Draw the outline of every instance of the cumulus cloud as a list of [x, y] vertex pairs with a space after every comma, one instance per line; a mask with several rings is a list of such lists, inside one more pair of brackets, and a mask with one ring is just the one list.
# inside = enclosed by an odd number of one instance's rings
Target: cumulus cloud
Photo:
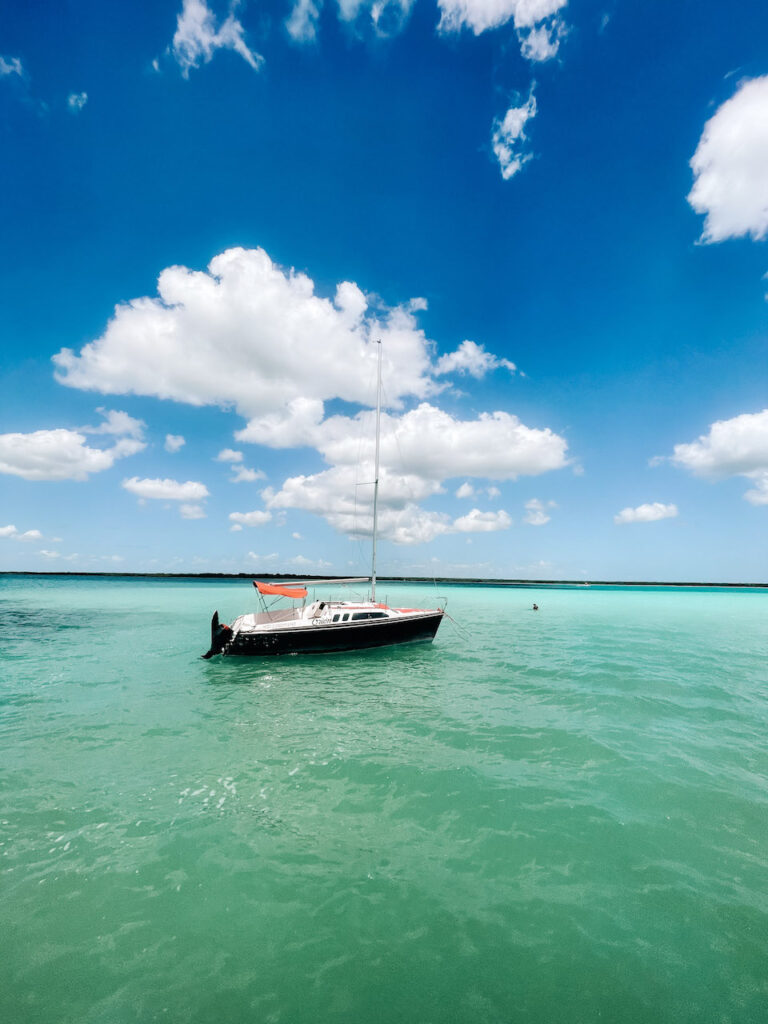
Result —
[[[379, 495], [381, 536], [399, 543], [417, 543], [445, 533], [469, 529], [472, 523], [495, 522], [494, 528], [504, 528], [506, 514], [492, 513], [493, 519], [462, 518], [458, 527], [445, 515], [423, 509], [418, 503], [444, 491], [444, 481], [457, 477], [511, 479], [565, 467], [567, 463], [565, 440], [550, 430], [526, 427], [517, 417], [501, 412], [482, 414], [474, 420], [460, 420], [425, 402], [401, 416], [382, 413], [381, 463]], [[353, 418], [338, 416], [325, 419], [315, 445], [332, 467], [318, 473], [288, 478], [279, 489], [267, 488], [262, 493], [268, 508], [297, 508], [323, 516], [336, 529], [356, 537], [370, 533], [372, 488], [360, 485], [373, 479], [373, 413], [366, 411]], [[461, 497], [470, 496], [468, 480], [458, 489]]]
[[[456, 477], [482, 477], [499, 480], [511, 480], [523, 475], [537, 475], [567, 465], [567, 442], [548, 428], [529, 428], [514, 415], [504, 412], [482, 413], [475, 419], [461, 420], [425, 401], [401, 416], [383, 413], [381, 419], [381, 462], [383, 467], [426, 480], [439, 481]], [[315, 445], [328, 462], [355, 466], [361, 457], [372, 465], [373, 455], [374, 421], [372, 412], [364, 411], [353, 418], [337, 416], [326, 419]], [[372, 468], [368, 468], [363, 479], [373, 479]]]
[[261, 470], [256, 470], [242, 466], [233, 466], [233, 475], [229, 478], [232, 483], [249, 482], [255, 482], [266, 478], [266, 474]]
[[451, 531], [468, 533], [473, 532], [491, 532], [509, 528], [513, 522], [507, 512], [503, 510], [484, 512], [474, 507], [469, 513], [453, 521]]
[[15, 540], [23, 542], [28, 541], [36, 541], [42, 539], [43, 536], [40, 530], [32, 529], [22, 532], [18, 530], [15, 525], [8, 525], [0, 528], [0, 538], [11, 538]]
[[234, 512], [229, 514], [229, 519], [234, 525], [231, 530], [240, 529], [244, 526], [251, 527], [256, 527], [264, 525], [272, 520], [272, 513], [267, 510], [255, 510], [247, 513]]
[[226, 448], [220, 451], [216, 457], [216, 461], [231, 463], [242, 463], [243, 459], [243, 453], [240, 451], [236, 451], [232, 449]]
[[184, 437], [180, 435], [166, 434], [164, 446], [166, 451], [170, 453], [174, 453], [180, 450], [186, 443], [186, 441]]
[[687, 199], [696, 212], [705, 215], [702, 242], [717, 242], [729, 238], [749, 236], [756, 240], [764, 239], [768, 231], [768, 80], [768, 75], [742, 82], [734, 96], [721, 105], [705, 126], [691, 163], [695, 183]]
[[103, 416], [103, 422], [96, 426], [87, 426], [79, 428], [85, 434], [102, 434], [133, 437], [139, 440], [143, 439], [146, 424], [141, 420], [132, 417], [123, 411], [109, 410], [99, 407], [96, 411]]
[[439, 358], [436, 363], [434, 372], [438, 375], [453, 373], [468, 374], [479, 380], [490, 371], [502, 367], [514, 372], [517, 368], [514, 363], [506, 359], [501, 359], [486, 351], [484, 347], [470, 340], [464, 340], [458, 349]]
[[0, 435], [0, 472], [19, 476], [30, 481], [57, 481], [66, 480], [85, 481], [90, 474], [110, 469], [117, 459], [135, 454], [146, 447], [145, 443], [135, 438], [127, 437], [120, 438], [111, 448], [101, 449], [88, 446], [85, 434], [87, 427], [78, 431], [59, 428], [28, 433], [8, 433]]
[[455, 496], [461, 499], [473, 498], [475, 491], [474, 487], [467, 480], [455, 491]]
[[[175, 266], [161, 273], [158, 299], [142, 298], [119, 306], [103, 335], [76, 353], [64, 348], [55, 358], [57, 379], [70, 386], [107, 392], [134, 393], [238, 410], [248, 421], [235, 440], [280, 448], [310, 446], [321, 455], [329, 467], [311, 476], [294, 477], [268, 491], [272, 508], [308, 508], [346, 532], [355, 533], [355, 503], [360, 481], [373, 480], [374, 419], [370, 408], [375, 391], [378, 339], [382, 339], [383, 369], [388, 407], [382, 414], [381, 495], [386, 515], [382, 525], [386, 535], [409, 542], [453, 528], [450, 518], [420, 508], [419, 503], [443, 491], [445, 482], [456, 478], [509, 480], [567, 466], [567, 442], [548, 428], [530, 428], [510, 413], [498, 411], [462, 421], [425, 400], [446, 388], [440, 377], [453, 372], [479, 378], [493, 369], [515, 370], [513, 364], [469, 340], [441, 359], [415, 319], [426, 304], [421, 298], [389, 309], [350, 281], [339, 284], [332, 299], [317, 296], [309, 276], [277, 267], [262, 250], [231, 249], [213, 259], [206, 273]], [[231, 465], [233, 482], [255, 481], [264, 475], [243, 465], [243, 452], [226, 448], [216, 458]], [[368, 408], [356, 415], [325, 416], [325, 403], [336, 399]]]
[[74, 113], [81, 111], [87, 102], [88, 96], [86, 92], [79, 93], [73, 93], [68, 96], [67, 103], [69, 110]]
[[503, 118], [494, 120], [492, 135], [492, 149], [499, 163], [503, 179], [508, 180], [515, 176], [532, 157], [531, 153], [526, 151], [527, 136], [525, 124], [537, 114], [537, 106], [535, 97], [532, 91], [524, 105], [509, 108]]
[[229, 480], [234, 483], [247, 482], [254, 482], [265, 478], [266, 474], [262, 471], [249, 468], [242, 465], [243, 459], [243, 452], [226, 448], [219, 452], [216, 458], [217, 461], [229, 463], [232, 471], [232, 475]]
[[229, 49], [239, 54], [254, 70], [258, 70], [263, 61], [261, 56], [249, 48], [245, 41], [243, 26], [234, 14], [238, 0], [233, 0], [227, 18], [217, 27], [217, 19], [204, 0], [183, 0], [182, 10], [177, 19], [177, 28], [172, 41], [171, 52], [181, 68], [184, 78], [188, 77], [190, 70], [209, 62], [218, 49]]
[[287, 560], [287, 564], [302, 569], [326, 569], [331, 567], [331, 563], [321, 559], [316, 560], [310, 559], [302, 555], [298, 555]]
[[252, 560], [261, 563], [274, 563], [279, 557], [277, 553], [271, 553], [267, 555], [260, 555], [250, 550], [247, 557]]
[[730, 419], [713, 423], [706, 435], [702, 435], [694, 442], [675, 445], [670, 460], [676, 466], [687, 469], [698, 476], [715, 480], [741, 475], [753, 482], [754, 486], [744, 494], [745, 499], [755, 505], [768, 504], [768, 408], [758, 413], [740, 415]]
[[744, 493], [744, 498], [753, 505], [768, 505], [768, 469], [760, 471], [756, 471], [748, 475], [755, 485]]
[[203, 483], [192, 481], [181, 482], [167, 478], [143, 478], [134, 477], [123, 480], [122, 487], [141, 499], [175, 501], [194, 504], [209, 496], [208, 490]]
[[324, 415], [324, 404], [321, 400], [298, 397], [287, 402], [284, 408], [279, 411], [252, 418], [246, 427], [234, 433], [237, 441], [257, 443], [276, 448], [285, 448], [312, 445], [319, 433], [319, 429]]
[[655, 521], [678, 516], [678, 510], [676, 504], [665, 504], [658, 502], [643, 504], [635, 508], [627, 507], [614, 516], [614, 523], [619, 524], [624, 524]]
[[263, 250], [231, 249], [214, 258], [206, 272], [195, 272], [183, 267], [169, 267], [159, 276], [159, 298], [140, 298], [119, 306], [103, 335], [83, 348], [79, 355], [65, 348], [54, 357], [57, 379], [65, 385], [112, 394], [136, 393], [200, 405], [234, 407], [245, 417], [258, 417], [258, 423], [278, 433], [280, 416], [319, 409], [323, 402], [335, 398], [358, 403], [370, 403], [377, 356], [377, 338], [384, 344], [384, 368], [390, 399], [396, 402], [407, 396], [425, 397], [437, 389], [430, 377], [431, 346], [407, 306], [375, 308], [356, 285], [348, 282], [340, 285], [333, 300], [315, 295], [313, 282], [305, 274], [277, 267]]
[[494, 29], [512, 20], [516, 29], [529, 29], [560, 11], [566, 6], [568, 0], [437, 0], [441, 15], [438, 29], [443, 32], [459, 31], [463, 27], [470, 28], [476, 36], [489, 29]]
[[524, 522], [530, 525], [536, 526], [540, 526], [544, 525], [552, 519], [546, 510], [556, 507], [555, 501], [544, 502], [539, 499], [529, 499], [525, 504], [526, 513], [524, 517]]
[[[474, 509], [466, 515], [453, 520], [446, 513], [422, 508], [410, 494], [412, 484], [421, 490], [419, 497], [424, 497], [425, 482], [383, 473], [380, 480], [378, 519], [379, 537], [403, 545], [429, 542], [439, 535], [461, 532], [485, 532], [507, 528], [512, 523], [506, 511], [484, 512]], [[372, 498], [368, 487], [368, 494], [360, 493], [354, 484], [354, 472], [348, 467], [334, 467], [329, 470], [309, 476], [288, 478], [278, 492], [268, 487], [262, 494], [269, 508], [282, 509], [293, 508], [311, 512], [321, 516], [338, 531], [357, 538], [370, 538], [372, 527]], [[428, 486], [436, 493], [441, 487], [434, 482]]]

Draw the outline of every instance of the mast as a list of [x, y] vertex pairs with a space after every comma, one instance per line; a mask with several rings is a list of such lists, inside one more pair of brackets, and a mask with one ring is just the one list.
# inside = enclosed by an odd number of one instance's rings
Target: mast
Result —
[[376, 428], [375, 451], [373, 515], [372, 546], [371, 600], [375, 602], [376, 576], [377, 521], [378, 490], [379, 484], [380, 442], [381, 394], [381, 376], [382, 356], [381, 339], [376, 342], [378, 346], [377, 398], [376, 411]]

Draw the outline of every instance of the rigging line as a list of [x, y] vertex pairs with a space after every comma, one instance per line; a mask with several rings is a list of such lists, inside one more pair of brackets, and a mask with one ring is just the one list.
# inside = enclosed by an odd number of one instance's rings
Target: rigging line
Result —
[[452, 624], [461, 639], [466, 640], [471, 640], [471, 633], [457, 622], [450, 614], [444, 611], [444, 615]]

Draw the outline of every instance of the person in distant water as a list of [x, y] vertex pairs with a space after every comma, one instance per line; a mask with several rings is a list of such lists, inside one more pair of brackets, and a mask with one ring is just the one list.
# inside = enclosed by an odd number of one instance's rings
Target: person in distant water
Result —
[[533, 605], [533, 609], [534, 611], [538, 610], [538, 606], [535, 602]]

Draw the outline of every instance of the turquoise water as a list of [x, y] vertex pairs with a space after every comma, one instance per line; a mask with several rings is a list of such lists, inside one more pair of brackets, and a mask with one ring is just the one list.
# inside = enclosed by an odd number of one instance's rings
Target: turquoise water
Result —
[[[249, 583], [5, 577], [0, 582], [0, 942], [0, 1019], [11, 1024], [117, 1024], [156, 1021], [198, 1024], [369, 1022], [577, 1024], [644, 1022], [743, 1024], [768, 1021], [768, 592], [439, 588], [463, 631], [445, 621], [433, 645], [314, 658], [202, 661], [214, 607], [226, 621], [254, 605]], [[436, 603], [430, 587], [381, 585], [395, 604]]]

